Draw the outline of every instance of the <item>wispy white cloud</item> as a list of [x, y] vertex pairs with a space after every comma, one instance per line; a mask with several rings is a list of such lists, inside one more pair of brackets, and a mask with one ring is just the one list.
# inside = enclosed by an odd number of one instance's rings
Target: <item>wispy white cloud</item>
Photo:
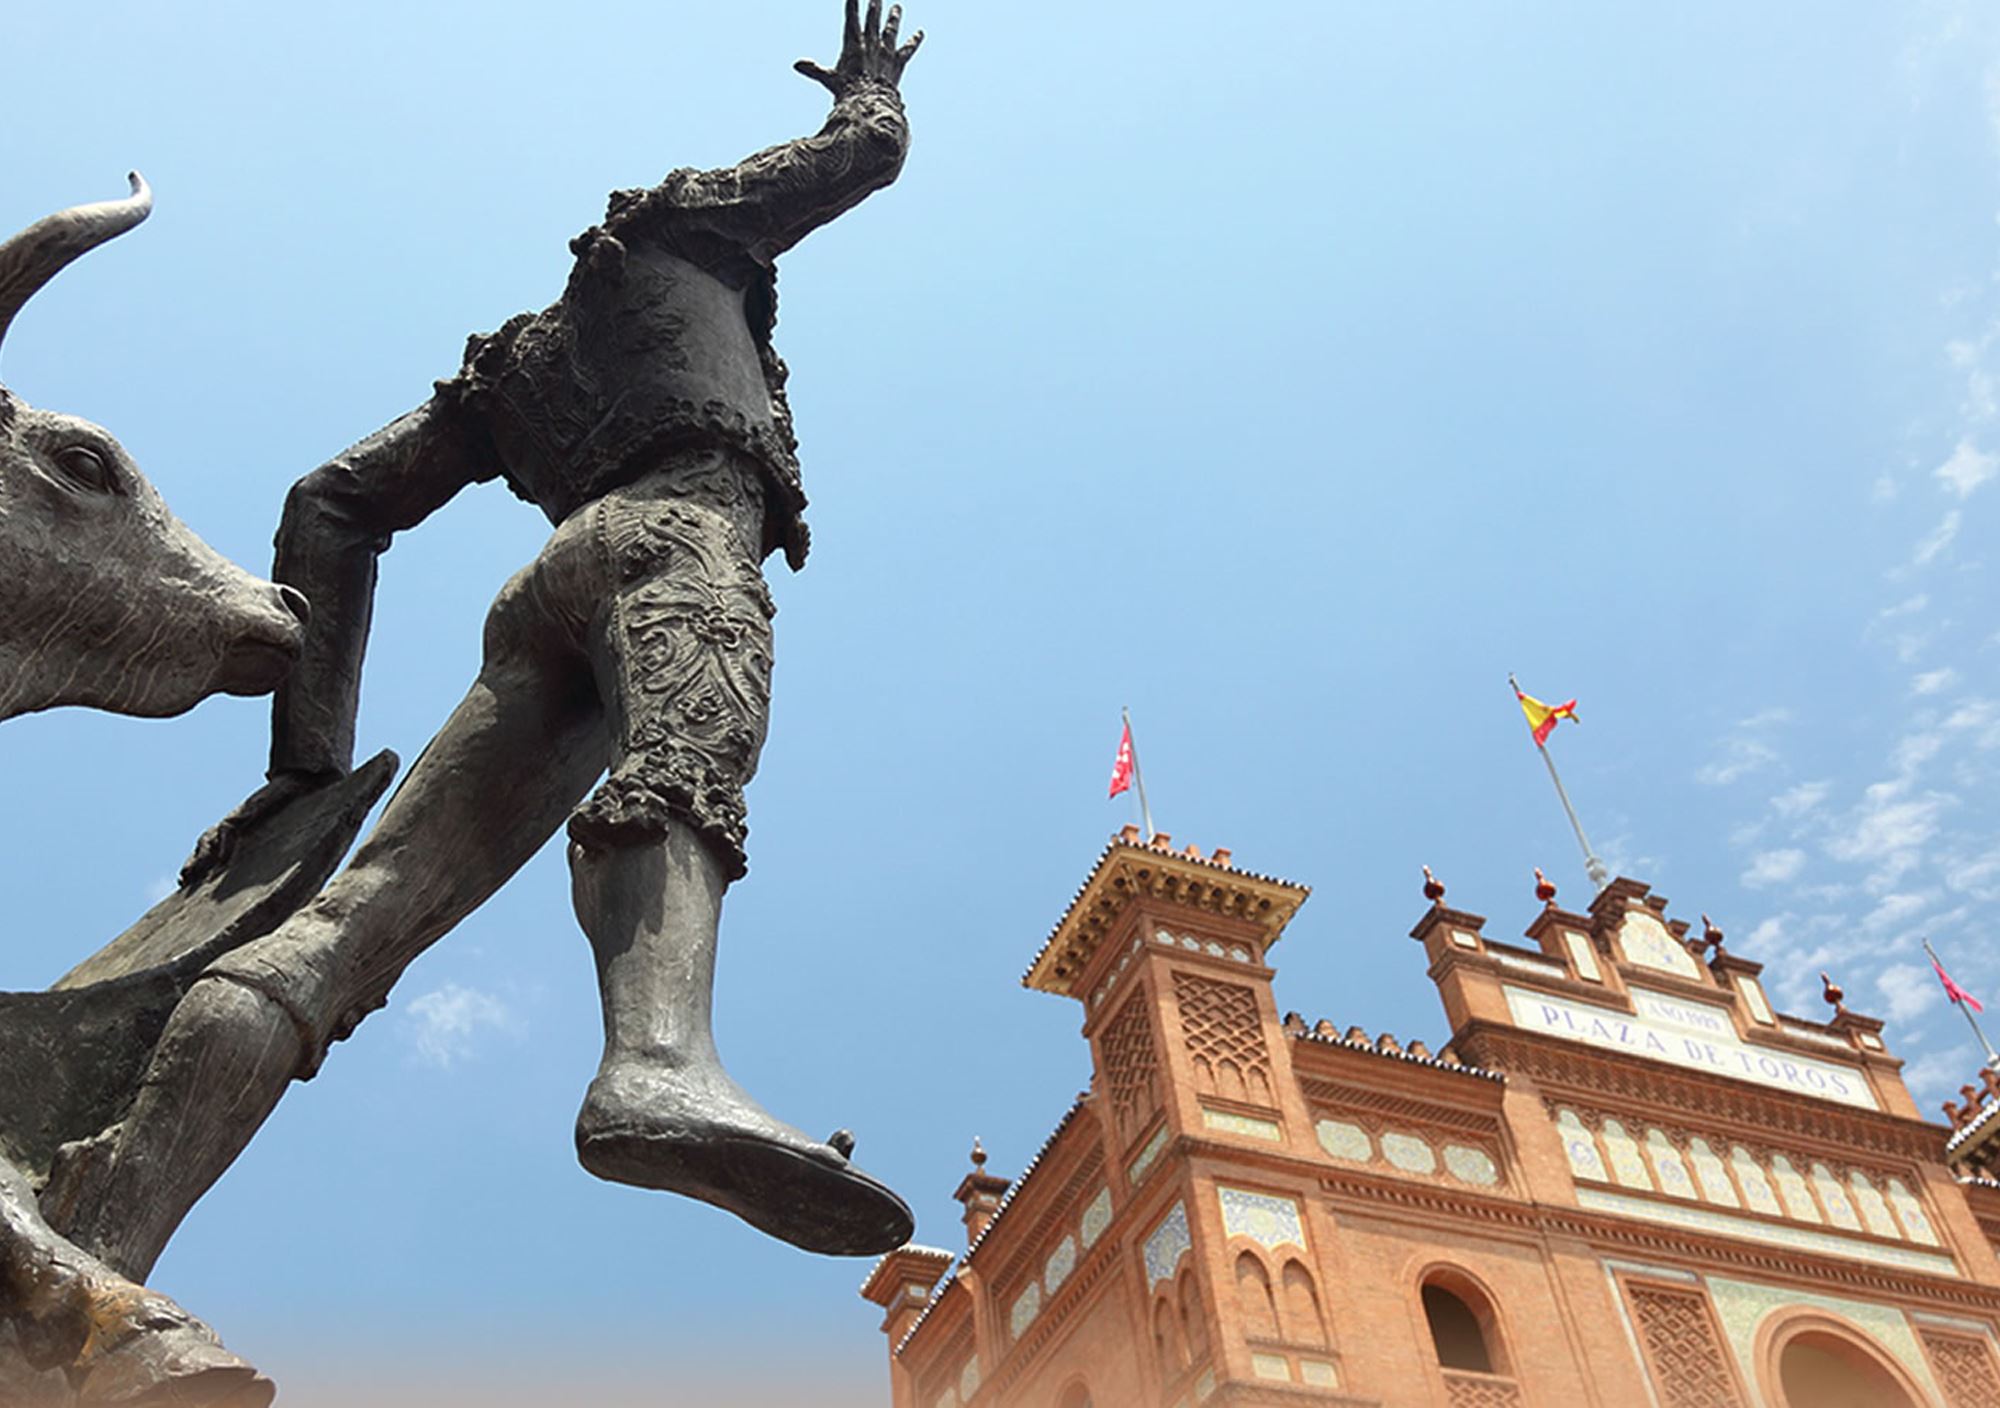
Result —
[[[1968, 440], [1961, 440], [1950, 457], [1933, 472], [1933, 476], [1962, 501], [2000, 473], [2000, 456], [1980, 451]], [[1986, 385], [1987, 416], [1991, 416], [1992, 388], [1989, 380]]]
[[1725, 786], [1772, 766], [1780, 761], [1780, 753], [1763, 734], [1792, 721], [1792, 711], [1782, 707], [1770, 707], [1738, 721], [1720, 744], [1721, 757], [1701, 767], [1695, 774], [1696, 781], [1707, 786]]
[[1875, 976], [1875, 985], [1882, 995], [1885, 1004], [1882, 1015], [1889, 1020], [1899, 1022], [1911, 1020], [1934, 1007], [1941, 993], [1936, 980], [1927, 967], [1909, 963], [1896, 963], [1888, 966]]
[[1928, 696], [1942, 692], [1957, 683], [1959, 676], [1956, 670], [1948, 666], [1921, 673], [1912, 679], [1909, 692], [1917, 696]]
[[1771, 804], [1774, 811], [1782, 818], [1793, 821], [1819, 811], [1832, 791], [1831, 781], [1820, 780], [1798, 784], [1773, 798]]
[[1916, 545], [1910, 566], [1921, 567], [1929, 565], [1948, 549], [1956, 538], [1962, 526], [1963, 514], [1960, 509], [1950, 509], [1944, 516], [1937, 526]]
[[441, 987], [414, 998], [407, 1007], [406, 1027], [420, 1061], [445, 1069], [472, 1055], [482, 1033], [515, 1030], [516, 1019], [505, 1003], [490, 993], [448, 982]]
[[1806, 852], [1794, 847], [1756, 853], [1740, 878], [1742, 884], [1751, 889], [1792, 881], [1801, 873], [1807, 860]]
[[1917, 893], [1891, 893], [1883, 896], [1863, 921], [1864, 927], [1874, 933], [1882, 933], [1897, 929], [1924, 912], [1931, 905], [1931, 897]]
[[1758, 739], [1729, 739], [1724, 746], [1724, 757], [1701, 767], [1696, 774], [1696, 781], [1709, 786], [1725, 786], [1751, 774], [1761, 771], [1777, 762], [1780, 756], [1775, 749]]
[[1881, 893], [1921, 863], [1923, 847], [1936, 836], [1946, 799], [1938, 795], [1905, 797], [1903, 782], [1876, 783], [1867, 790], [1863, 801], [1827, 841], [1824, 849], [1832, 859], [1868, 868], [1867, 887]]

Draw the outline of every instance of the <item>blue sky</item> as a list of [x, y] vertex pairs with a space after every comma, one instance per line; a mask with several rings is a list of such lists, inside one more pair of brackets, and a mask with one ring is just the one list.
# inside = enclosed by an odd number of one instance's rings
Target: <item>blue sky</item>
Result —
[[[1505, 689], [1506, 672], [1583, 714], [1554, 746], [1606, 858], [1724, 928], [1787, 1008], [1817, 1016], [1821, 967], [1888, 1028], [1926, 1109], [1970, 1074], [1978, 1055], [1921, 963], [1927, 933], [1973, 992], [2000, 996], [1999, 630], [1991, 578], [2000, 447], [2000, 27], [1976, 5], [1407, 6], [1102, 4], [1072, 9], [917, 2], [929, 41], [905, 83], [917, 142], [902, 181], [786, 258], [781, 326], [815, 512], [811, 568], [782, 573], [774, 731], [752, 797], [752, 870], [726, 915], [718, 1024], [731, 1068], [778, 1112], [814, 1130], [853, 1126], [862, 1162], [912, 1199], [925, 1241], [955, 1244], [953, 1189], [976, 1131], [1002, 1173], [1018, 1169], [1089, 1077], [1074, 1007], [1019, 988], [1018, 975], [1127, 808], [1103, 799], [1122, 704], [1131, 705], [1160, 826], [1317, 889], [1276, 955], [1280, 1005], [1437, 1042], [1444, 1024], [1408, 931], [1426, 861], [1503, 936], [1531, 918], [1533, 865], [1583, 902], [1581, 863]], [[3, 370], [17, 394], [111, 427], [198, 532], [259, 570], [289, 482], [421, 398], [473, 333], [551, 299], [606, 192], [813, 130], [824, 98], [787, 65], [837, 47], [835, 0], [767, 0], [757, 6], [601, 5], [583, 22], [544, 6], [46, 7], [9, 18], [9, 142], [0, 225], [118, 192], [133, 165], [158, 189], [155, 219], [66, 274], [17, 320]], [[854, 1264], [806, 1259], [707, 1209], [594, 1182], [574, 1165], [568, 1129], [598, 1050], [592, 973], [553, 850], [408, 973], [394, 1000], [301, 1089], [189, 1221], [155, 1278], [286, 1383], [291, 1402], [335, 1402], [378, 1363], [465, 1372], [748, 1375], [747, 1403], [806, 1372], [827, 1402], [883, 1400], [882, 1346]], [[266, 708], [220, 699], [169, 723], [64, 712], [11, 723], [0, 740], [9, 921], [0, 984], [44, 985], [145, 908], [197, 834], [259, 778]], [[472, 677], [484, 607], [547, 529], [497, 484], [468, 492], [386, 557], [360, 734], [412, 758]]]

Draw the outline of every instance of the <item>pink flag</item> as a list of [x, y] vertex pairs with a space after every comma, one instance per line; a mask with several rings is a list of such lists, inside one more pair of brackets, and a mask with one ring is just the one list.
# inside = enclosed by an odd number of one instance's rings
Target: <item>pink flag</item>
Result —
[[1135, 769], [1132, 735], [1128, 721], [1122, 734], [1110, 780], [1108, 797], [1115, 797], [1130, 788]]
[[1957, 984], [1933, 957], [1932, 961], [1934, 969], [1950, 999], [1955, 1003], [1968, 1006], [1974, 1011], [1983, 1012], [1983, 1006], [1981, 1002]]

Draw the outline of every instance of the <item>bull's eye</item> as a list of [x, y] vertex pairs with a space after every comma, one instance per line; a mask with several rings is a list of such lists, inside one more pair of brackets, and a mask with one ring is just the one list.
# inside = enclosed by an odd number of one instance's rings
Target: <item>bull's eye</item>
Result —
[[118, 492], [118, 482], [111, 465], [96, 451], [81, 445], [71, 445], [57, 452], [53, 457], [56, 465], [63, 475], [77, 487], [95, 493], [106, 494]]

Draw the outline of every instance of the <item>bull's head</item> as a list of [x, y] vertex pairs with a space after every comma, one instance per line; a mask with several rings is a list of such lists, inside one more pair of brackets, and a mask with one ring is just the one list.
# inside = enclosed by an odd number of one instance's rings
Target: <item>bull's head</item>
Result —
[[[127, 714], [159, 716], [181, 713], [212, 693], [261, 694], [274, 689], [299, 653], [307, 604], [299, 593], [252, 576], [218, 554], [173, 516], [112, 435], [88, 421], [28, 407], [0, 387], [0, 719], [60, 705], [83, 705]], [[0, 340], [24, 303], [75, 257], [139, 224], [151, 210], [151, 192], [135, 172], [129, 198], [71, 209], [43, 219], [0, 246]]]

